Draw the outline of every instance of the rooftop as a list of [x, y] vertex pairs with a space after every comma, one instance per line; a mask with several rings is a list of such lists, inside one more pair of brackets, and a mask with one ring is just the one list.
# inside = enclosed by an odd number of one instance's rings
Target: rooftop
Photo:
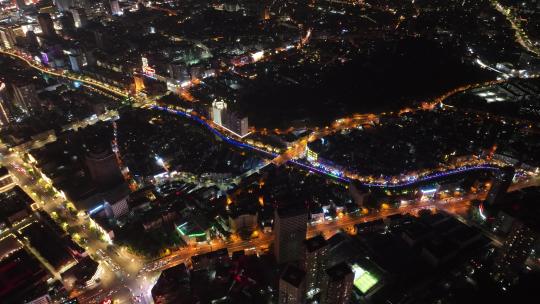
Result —
[[306, 240], [304, 240], [304, 245], [305, 243], [306, 248], [309, 252], [313, 252], [328, 245], [328, 243], [322, 235], [318, 235], [314, 237]]
[[301, 269], [297, 267], [289, 264], [281, 276], [281, 280], [282, 280], [296, 287], [300, 286], [304, 280], [306, 273]]
[[330, 281], [340, 281], [344, 279], [344, 278], [349, 275], [353, 273], [351, 269], [347, 264], [342, 262], [326, 270], [326, 272], [329, 277]]

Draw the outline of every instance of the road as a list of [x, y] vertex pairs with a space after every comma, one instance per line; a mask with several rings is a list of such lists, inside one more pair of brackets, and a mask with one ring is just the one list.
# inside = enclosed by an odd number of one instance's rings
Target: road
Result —
[[[37, 175], [35, 169], [29, 164], [23, 161], [19, 152], [9, 153], [4, 147], [0, 152], [3, 156], [0, 163], [9, 170], [18, 185], [36, 202], [42, 210], [46, 212], [71, 234], [73, 239], [101, 264], [104, 270], [101, 280], [101, 286], [108, 289], [115, 288], [125, 284], [131, 277], [135, 277], [144, 264], [144, 260], [140, 257], [132, 255], [123, 248], [115, 246], [103, 239], [101, 235], [91, 228], [93, 224], [89, 217], [76, 215], [76, 212], [70, 212], [69, 208], [75, 207], [61, 195], [52, 191], [52, 185]], [[73, 290], [72, 295], [85, 298], [85, 293], [93, 294], [93, 290]], [[142, 285], [136, 280], [127, 285], [131, 287]], [[47, 267], [55, 277], [59, 279], [59, 274]], [[14, 228], [20, 227], [23, 223]], [[32, 217], [26, 222], [31, 221]]]
[[[358, 216], [344, 215], [334, 220], [328, 220], [323, 222], [308, 226], [306, 237], [310, 238], [317, 235], [322, 234], [329, 237], [341, 230], [351, 228], [357, 224], [382, 219], [394, 214], [400, 214], [413, 213], [421, 209], [432, 208], [450, 211], [453, 213], [464, 214], [470, 206], [471, 200], [478, 198], [483, 198], [484, 194], [478, 195], [471, 195], [464, 197], [450, 200], [432, 201], [421, 202], [416, 204], [407, 205], [396, 209], [383, 210], [374, 214]], [[231, 253], [240, 250], [244, 250], [258, 252], [264, 251], [269, 248], [274, 239], [273, 233], [260, 233], [258, 237], [248, 241], [244, 240], [228, 241], [215, 240], [208, 244], [204, 244], [181, 249], [172, 253], [171, 255], [158, 259], [146, 265], [143, 269], [143, 273], [151, 273], [169, 268], [182, 263], [190, 264], [190, 257], [225, 248]]]
[[[264, 149], [248, 143], [234, 134], [209, 120], [200, 116], [196, 112], [183, 109], [156, 106], [156, 102], [147, 98], [136, 98], [134, 106], [164, 111], [191, 119], [207, 128], [217, 136], [230, 144], [258, 152], [272, 158], [274, 163], [279, 164], [287, 162], [308, 170], [348, 182], [355, 179], [367, 186], [380, 187], [398, 187], [411, 184], [419, 181], [428, 180], [443, 175], [448, 175], [459, 173], [462, 168], [450, 168], [449, 172], [438, 172], [432, 175], [428, 173], [412, 180], [406, 174], [405, 180], [393, 177], [375, 180], [371, 177], [360, 176], [346, 170], [335, 170], [295, 160], [303, 153], [302, 149], [309, 142], [342, 129], [351, 128], [362, 123], [374, 123], [379, 117], [374, 114], [356, 114], [351, 117], [339, 119], [331, 126], [318, 130], [308, 138], [301, 139], [290, 149], [281, 155], [274, 153], [272, 149]], [[129, 93], [123, 90], [84, 76], [75, 76], [67, 72], [55, 70], [41, 66], [29, 56], [16, 51], [4, 51], [0, 52], [23, 60], [32, 67], [46, 73], [76, 81], [105, 90], [123, 97], [129, 97]], [[431, 101], [422, 103], [417, 109], [404, 109], [398, 112], [400, 113], [422, 109], [433, 109], [437, 104], [442, 104], [445, 99], [460, 92], [483, 85], [489, 85], [495, 83], [491, 81], [478, 84], [467, 85], [454, 89]], [[481, 163], [473, 164], [479, 168], [487, 168], [489, 164]], [[440, 171], [447, 170], [442, 167]]]
[[[178, 251], [167, 257], [146, 264], [143, 259], [130, 255], [125, 251], [102, 240], [99, 235], [90, 231], [92, 224], [88, 217], [71, 215], [65, 208], [69, 203], [64, 197], [52, 194], [47, 189], [51, 187], [50, 182], [32, 179], [29, 175], [21, 173], [14, 165], [24, 168], [31, 167], [23, 161], [20, 154], [3, 152], [5, 165], [17, 178], [23, 189], [37, 201], [41, 203], [43, 209], [54, 217], [61, 216], [72, 231], [74, 238], [86, 239], [85, 248], [107, 269], [101, 284], [103, 289], [93, 290], [86, 290], [77, 294], [84, 302], [96, 301], [112, 293], [121, 294], [125, 297], [134, 296], [142, 296], [144, 301], [151, 301], [148, 297], [148, 288], [161, 270], [189, 260], [191, 256], [226, 247], [231, 252], [239, 250], [258, 250], [268, 248], [273, 239], [273, 235], [261, 233], [258, 238], [250, 241], [214, 241], [209, 244], [188, 248]], [[373, 124], [379, 117], [373, 114], [358, 115], [338, 120], [331, 126], [316, 131], [308, 137], [301, 139], [283, 154], [279, 155], [248, 144], [195, 113], [156, 107], [154, 101], [147, 99], [137, 99], [137, 104], [154, 109], [163, 110], [190, 118], [207, 127], [215, 134], [232, 144], [254, 150], [272, 156], [274, 163], [279, 164], [291, 162], [310, 170], [328, 175], [329, 173], [307, 164], [301, 164], [295, 161], [305, 150], [307, 143], [343, 129], [351, 128], [364, 124]], [[383, 218], [391, 214], [412, 212], [420, 208], [453, 208], [454, 211], [468, 208], [469, 200], [463, 199], [450, 204], [437, 202], [423, 206], [419, 205], [405, 206], [399, 209], [382, 211], [378, 214], [357, 217], [344, 216], [334, 221], [317, 224], [308, 228], [308, 237], [319, 233], [330, 235], [341, 229], [353, 226], [358, 223]], [[73, 75], [69, 73], [40, 66], [27, 56], [16, 52], [0, 52], [23, 60], [30, 66], [42, 72], [80, 82], [86, 85], [100, 89], [122, 97], [129, 97], [128, 92], [86, 77]], [[429, 108], [444, 101], [447, 97], [474, 86], [466, 86], [452, 91], [436, 99], [431, 103], [424, 103], [420, 108]], [[372, 185], [388, 187], [393, 185], [377, 183]], [[459, 167], [455, 172], [461, 172]], [[451, 174], [443, 172], [438, 174]]]
[[489, 1], [495, 9], [503, 15], [510, 24], [512, 29], [513, 29], [515, 34], [516, 40], [520, 45], [528, 51], [535, 54], [535, 55], [540, 56], [540, 48], [537, 44], [533, 43], [521, 25], [521, 21], [514, 13], [511, 8], [505, 7], [498, 1], [494, 0]]
[[[476, 194], [470, 194], [460, 197], [452, 197], [445, 199], [435, 201], [431, 200], [405, 205], [395, 209], [382, 210], [374, 214], [362, 215], [343, 215], [334, 220], [330, 220], [308, 226], [306, 238], [309, 238], [321, 234], [329, 237], [341, 230], [345, 230], [352, 227], [357, 224], [386, 218], [391, 215], [398, 214], [414, 213], [419, 210], [429, 208], [447, 212], [457, 216], [462, 216], [466, 214], [471, 206], [471, 201], [476, 199], [481, 200], [485, 199], [487, 193], [480, 193]], [[274, 239], [272, 233], [260, 233], [258, 237], [250, 241], [240, 240], [223, 242], [225, 241], [216, 240], [211, 243], [182, 249], [178, 251], [174, 252], [170, 255], [153, 261], [147, 264], [143, 269], [143, 273], [151, 273], [172, 267], [181, 263], [189, 264], [191, 256], [202, 254], [224, 248], [228, 249], [229, 253], [239, 250], [246, 250], [263, 251], [270, 246]], [[537, 176], [525, 181], [512, 185], [509, 191], [516, 191], [523, 188], [540, 185], [540, 177]]]

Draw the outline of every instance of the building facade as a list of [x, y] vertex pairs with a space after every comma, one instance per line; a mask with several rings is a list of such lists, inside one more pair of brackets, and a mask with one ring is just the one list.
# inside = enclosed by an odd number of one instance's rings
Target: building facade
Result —
[[303, 261], [304, 269], [306, 272], [306, 291], [309, 298], [319, 292], [324, 278], [323, 274], [326, 267], [327, 262], [328, 244], [322, 235], [319, 235], [304, 241], [304, 257]]
[[342, 262], [326, 270], [322, 289], [321, 302], [323, 304], [347, 304], [350, 302], [353, 286], [354, 275], [350, 267], [346, 263]]
[[274, 233], [275, 237], [274, 246], [274, 253], [276, 260], [279, 264], [301, 260], [302, 255], [302, 244], [306, 237], [308, 215], [305, 209], [281, 209], [277, 208], [274, 213]]
[[292, 265], [288, 265], [280, 277], [279, 283], [279, 287], [278, 304], [299, 304], [304, 303], [305, 299], [305, 277], [306, 273], [301, 269], [297, 267]]

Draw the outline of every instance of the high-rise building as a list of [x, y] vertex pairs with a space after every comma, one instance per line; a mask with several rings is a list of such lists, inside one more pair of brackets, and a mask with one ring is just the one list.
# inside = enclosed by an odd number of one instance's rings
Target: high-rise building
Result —
[[330, 268], [325, 271], [325, 276], [322, 288], [321, 303], [324, 304], [348, 304], [350, 300], [353, 287], [354, 274], [351, 269], [346, 263], [342, 262]]
[[306, 237], [308, 216], [304, 208], [277, 208], [274, 212], [274, 228], [273, 228], [275, 237], [274, 246], [274, 254], [277, 261], [280, 264], [289, 262], [300, 261], [302, 254], [302, 244]]
[[20, 41], [25, 38], [25, 34], [23, 28], [17, 25], [0, 25], [0, 49], [9, 49], [14, 48], [16, 44]]
[[84, 10], [89, 9], [90, 9], [91, 4], [89, 0], [73, 0], [73, 7], [75, 8], [79, 8]]
[[72, 7], [74, 6], [74, 4], [73, 0], [54, 0], [55, 4], [58, 10], [58, 11], [62, 12], [67, 11]]
[[121, 9], [120, 8], [119, 1], [117, 0], [110, 0], [109, 2], [111, 14], [114, 15], [121, 15], [122, 13]]
[[70, 49], [68, 55], [70, 63], [71, 69], [75, 72], [81, 72], [82, 67], [86, 64], [85, 63], [84, 57], [80, 51], [75, 49]]
[[323, 274], [326, 267], [328, 247], [328, 243], [322, 235], [319, 235], [304, 241], [304, 257], [303, 261], [304, 269], [306, 272], [306, 291], [309, 297], [319, 292], [323, 281]]
[[96, 46], [101, 49], [102, 49], [105, 47], [104, 40], [105, 40], [104, 33], [99, 30], [94, 30], [93, 32], [95, 40]]
[[288, 265], [280, 277], [279, 284], [278, 304], [300, 304], [304, 303], [305, 297], [305, 277], [306, 273], [301, 269], [297, 267], [292, 265]]
[[106, 146], [100, 146], [95, 147], [86, 155], [85, 162], [92, 180], [99, 185], [107, 187], [119, 184], [123, 179], [115, 154]]
[[507, 238], [500, 250], [494, 264], [495, 268], [493, 277], [500, 284], [502, 288], [506, 288], [512, 285], [522, 269], [526, 260], [531, 254], [535, 244], [536, 235], [535, 232], [521, 221], [515, 221]]
[[9, 28], [9, 27], [4, 26], [0, 26], [0, 48], [5, 49], [10, 49], [14, 47], [15, 43], [14, 35], [12, 33]]
[[56, 33], [54, 27], [53, 21], [49, 13], [39, 13], [37, 19], [42, 31], [42, 34], [46, 37], [52, 37], [56, 36]]
[[17, 107], [21, 111], [26, 114], [31, 112], [40, 108], [40, 103], [36, 90], [34, 83], [21, 82], [11, 83], [12, 97], [12, 106]]
[[15, 3], [17, 7], [18, 10], [24, 10], [27, 6], [24, 0], [16, 0]]
[[249, 134], [248, 118], [240, 115], [236, 112], [228, 108], [228, 106], [226, 102], [222, 100], [217, 100], [212, 103], [212, 107], [211, 112], [213, 122], [218, 125], [224, 128], [240, 137], [243, 137]]
[[0, 82], [0, 124], [3, 125], [10, 124], [11, 120], [9, 109], [7, 102], [7, 98], [5, 96], [6, 88], [6, 84], [2, 82]]
[[40, 44], [39, 43], [36, 35], [34, 31], [32, 30], [28, 30], [26, 34], [26, 42], [29, 46], [36, 47]]
[[69, 32], [74, 30], [75, 28], [75, 22], [73, 16], [73, 14], [69, 11], [64, 11], [63, 15], [60, 19], [61, 24], [62, 28], [62, 32]]
[[85, 27], [88, 21], [88, 19], [85, 10], [81, 8], [72, 8], [71, 11], [74, 21], [74, 22], [76, 28], [81, 28]]

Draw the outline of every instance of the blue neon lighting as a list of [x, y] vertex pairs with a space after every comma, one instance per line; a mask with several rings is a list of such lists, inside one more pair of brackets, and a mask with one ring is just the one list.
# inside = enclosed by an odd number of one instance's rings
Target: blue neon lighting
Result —
[[[370, 187], [389, 188], [396, 188], [413, 185], [418, 183], [430, 181], [438, 178], [451, 176], [453, 175], [480, 170], [500, 171], [500, 167], [492, 165], [486, 164], [484, 165], [466, 166], [451, 170], [438, 172], [416, 179], [393, 184], [386, 183], [361, 183], [362, 185]], [[251, 145], [236, 140], [219, 132], [206, 122], [198, 117], [179, 110], [167, 109], [169, 108], [158, 106], [151, 106], [150, 108], [167, 112], [188, 118], [193, 120], [204, 126], [214, 134], [226, 142], [235, 146], [249, 149], [257, 151], [272, 157], [277, 157], [279, 154], [267, 151]], [[309, 171], [319, 173], [336, 179], [343, 182], [350, 183], [351, 179], [343, 176], [343, 172], [334, 170], [330, 171], [295, 160], [289, 160], [289, 162], [305, 169]]]

